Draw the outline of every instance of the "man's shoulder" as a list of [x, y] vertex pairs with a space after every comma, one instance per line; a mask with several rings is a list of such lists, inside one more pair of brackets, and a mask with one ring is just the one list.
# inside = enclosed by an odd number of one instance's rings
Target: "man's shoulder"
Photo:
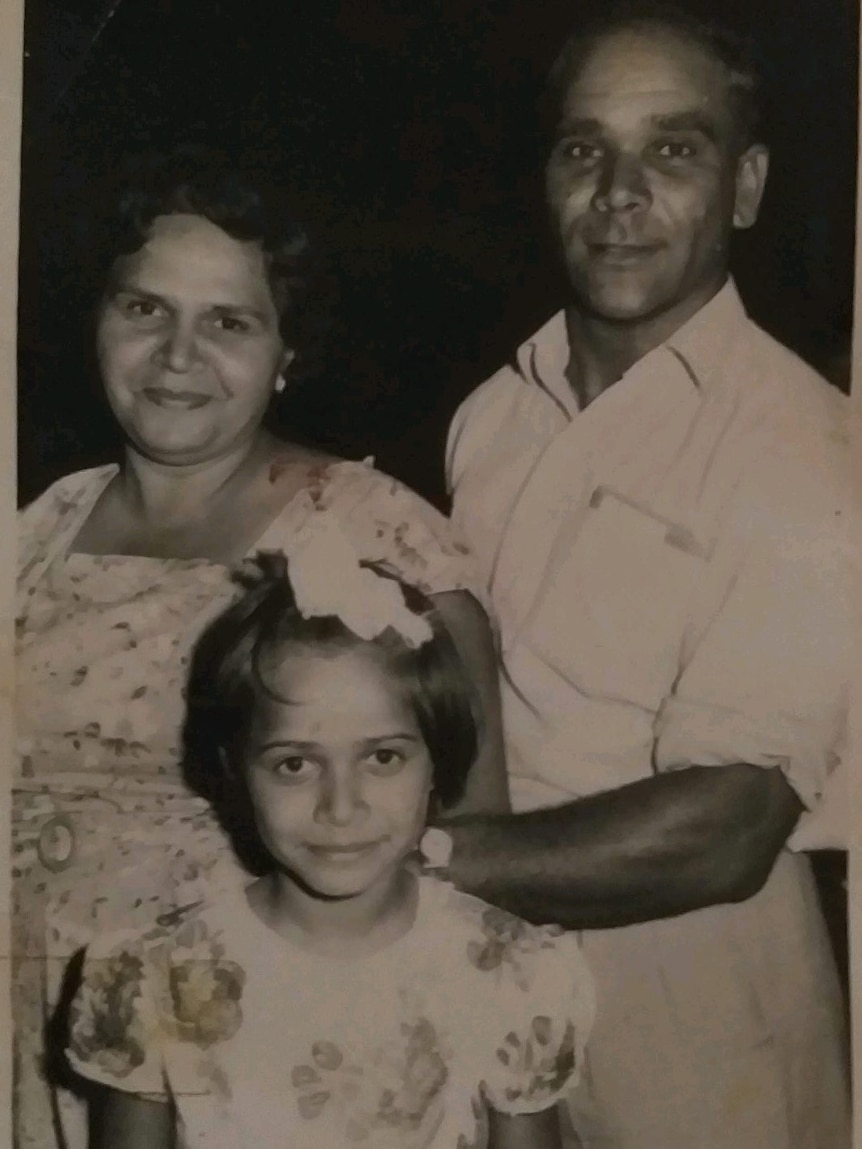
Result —
[[818, 420], [826, 427], [848, 419], [849, 404], [846, 396], [797, 353], [750, 319], [747, 325], [746, 349], [753, 360], [764, 405], [771, 410], [776, 422], [796, 422], [801, 417], [811, 424]]

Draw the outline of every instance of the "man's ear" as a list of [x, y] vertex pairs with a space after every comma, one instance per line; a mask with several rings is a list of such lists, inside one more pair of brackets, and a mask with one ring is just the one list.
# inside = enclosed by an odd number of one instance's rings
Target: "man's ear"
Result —
[[747, 229], [753, 226], [757, 219], [767, 179], [769, 164], [769, 151], [764, 145], [756, 144], [746, 149], [738, 159], [736, 171], [733, 224], [736, 229]]

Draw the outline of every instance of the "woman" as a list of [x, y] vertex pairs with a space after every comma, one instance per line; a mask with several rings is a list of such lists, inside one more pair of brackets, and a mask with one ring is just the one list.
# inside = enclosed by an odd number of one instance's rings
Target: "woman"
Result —
[[84, 1109], [51, 1054], [64, 1038], [48, 1020], [73, 981], [69, 960], [97, 930], [163, 920], [216, 885], [233, 885], [242, 876], [209, 811], [182, 783], [179, 758], [184, 673], [195, 638], [236, 592], [230, 569], [257, 550], [276, 550], [313, 514], [335, 515], [362, 555], [432, 595], [478, 685], [484, 709], [484, 743], [464, 805], [500, 809], [506, 802], [493, 645], [486, 616], [469, 592], [470, 574], [442, 516], [367, 463], [346, 462], [276, 438], [263, 427], [269, 404], [288, 384], [300, 347], [309, 245], [275, 199], [226, 170], [218, 159], [177, 153], [151, 165], [120, 202], [111, 234], [112, 258], [97, 313], [96, 348], [105, 395], [125, 440], [121, 463], [69, 475], [21, 513], [18, 620], [19, 761], [14, 796], [14, 868], [16, 1056], [15, 1120], [19, 1149], [85, 1145]]

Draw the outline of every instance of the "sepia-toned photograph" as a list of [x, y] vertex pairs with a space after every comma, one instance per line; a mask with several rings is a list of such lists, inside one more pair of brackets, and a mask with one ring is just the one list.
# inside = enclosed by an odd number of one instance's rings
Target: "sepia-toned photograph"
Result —
[[851, 838], [849, 721], [862, 624], [862, 490], [853, 363], [859, 44], [857, 0], [674, 0], [367, 0], [257, 0], [25, 0], [18, 280], [16, 680], [10, 859], [11, 1117], [14, 1149], [851, 1149], [852, 1133], [847, 851]]

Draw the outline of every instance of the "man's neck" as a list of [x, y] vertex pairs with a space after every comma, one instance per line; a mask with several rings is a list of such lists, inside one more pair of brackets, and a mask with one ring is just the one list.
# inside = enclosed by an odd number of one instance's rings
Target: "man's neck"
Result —
[[690, 297], [683, 306], [631, 323], [610, 321], [582, 310], [575, 303], [566, 309], [566, 322], [570, 353], [566, 376], [582, 410], [619, 380], [632, 367], [652, 351], [666, 342], [713, 298], [724, 285], [725, 280], [698, 295]]

